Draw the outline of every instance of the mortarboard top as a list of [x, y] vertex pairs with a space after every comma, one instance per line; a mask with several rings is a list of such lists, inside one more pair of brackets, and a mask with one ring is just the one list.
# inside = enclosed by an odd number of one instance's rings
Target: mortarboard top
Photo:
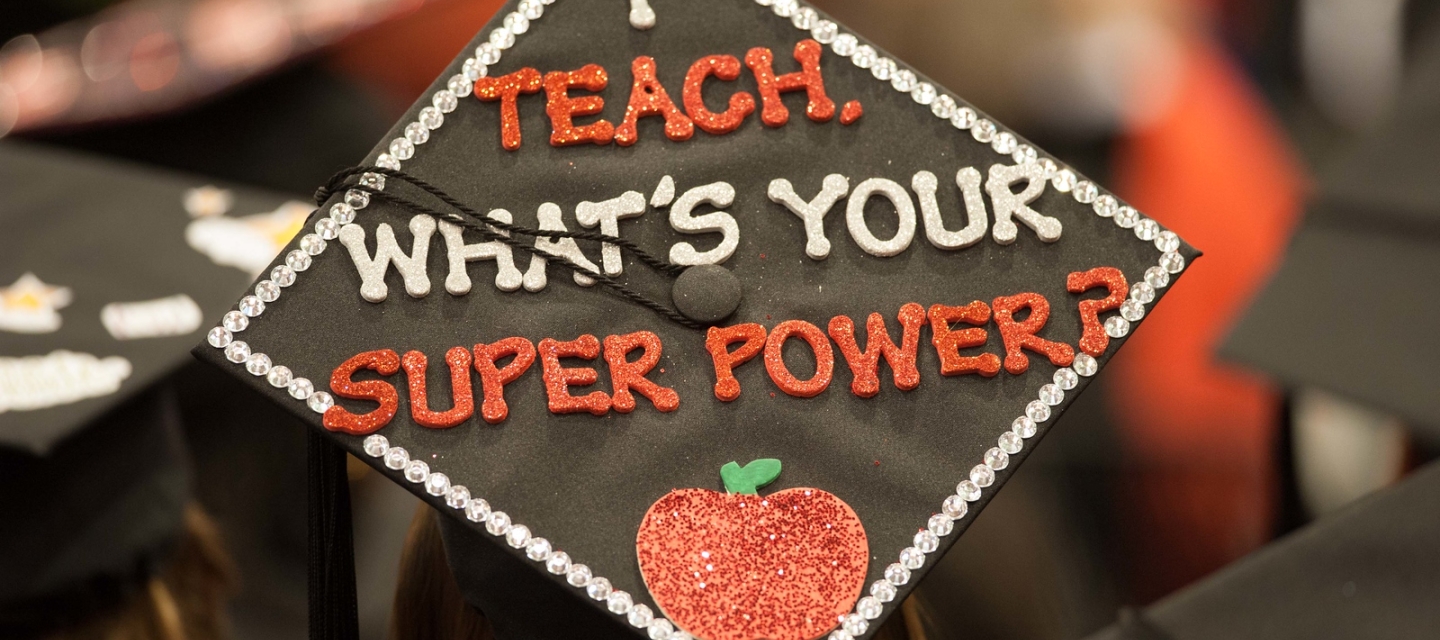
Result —
[[[201, 320], [220, 314], [278, 248], [261, 256], [248, 227], [289, 217], [292, 235], [310, 208], [271, 194], [207, 187], [206, 181], [35, 146], [0, 142], [0, 338], [0, 496], [6, 524], [0, 535], [0, 637], [41, 635], [113, 606], [163, 564], [180, 528], [183, 509], [190, 498], [187, 462], [174, 392], [156, 383], [187, 361], [189, 349], [207, 328]], [[278, 227], [263, 225], [272, 248], [289, 241]], [[226, 217], [244, 211], [258, 218]]]
[[[937, 561], [1198, 251], [818, 11], [792, 2], [510, 2], [365, 160], [376, 167], [332, 180], [309, 230], [276, 262], [303, 271], [277, 300], [242, 299], [235, 309], [252, 317], [243, 332], [216, 327], [198, 355], [232, 371], [308, 420], [312, 428], [439, 508], [452, 567], [467, 598], [490, 618], [500, 638], [649, 637], [752, 638], [869, 637]], [[534, 234], [537, 229], [620, 236], [615, 243]]]
[[1440, 534], [1440, 466], [1431, 464], [1403, 482], [1311, 524], [1147, 608], [1143, 614], [1091, 636], [1091, 640], [1157, 640], [1203, 638], [1324, 640], [1360, 637], [1377, 640], [1434, 637], [1440, 632], [1440, 614], [1433, 605], [1440, 596], [1440, 552], [1433, 543]]
[[1432, 28], [1429, 39], [1417, 45], [1406, 83], [1388, 122], [1362, 139], [1352, 153], [1330, 172], [1290, 244], [1284, 262], [1220, 349], [1223, 356], [1267, 371], [1287, 384], [1316, 386], [1383, 408], [1434, 434], [1440, 425], [1440, 394], [1436, 394], [1428, 372], [1440, 354], [1440, 339], [1431, 328], [1440, 310], [1440, 290], [1431, 284], [1440, 278], [1440, 188], [1427, 164], [1440, 148], [1440, 32]]
[[189, 349], [208, 327], [203, 321], [222, 312], [300, 227], [311, 207], [265, 191], [220, 188], [202, 179], [31, 145], [5, 141], [0, 146], [0, 268], [0, 446], [42, 454], [69, 435], [186, 362]]

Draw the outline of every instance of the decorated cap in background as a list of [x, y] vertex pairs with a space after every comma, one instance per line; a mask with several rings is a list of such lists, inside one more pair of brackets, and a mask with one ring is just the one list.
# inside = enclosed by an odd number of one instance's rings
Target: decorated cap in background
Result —
[[209, 328], [204, 319], [219, 315], [298, 229], [310, 207], [272, 194], [207, 186], [206, 181], [34, 146], [8, 142], [0, 144], [0, 364], [0, 497], [8, 511], [0, 536], [0, 637], [27, 637], [84, 621], [87, 615], [111, 608], [161, 566], [179, 531], [190, 494], [187, 462], [174, 392], [156, 384], [189, 360], [188, 350]]
[[[468, 601], [486, 613], [500, 638], [869, 638], [950, 547], [1198, 253], [1176, 235], [814, 9], [789, 1], [525, 2], [509, 3], [366, 160], [321, 190], [322, 207], [276, 263], [299, 273], [276, 299], [242, 298], [233, 311], [250, 319], [242, 329], [217, 324], [197, 351], [307, 419], [317, 435], [315, 494], [342, 510], [344, 481], [332, 444], [361, 458], [441, 511], [450, 564]], [[343, 560], [345, 517], [312, 516], [319, 560], [314, 637], [343, 637], [354, 629]]]
[[188, 349], [209, 328], [205, 321], [223, 312], [300, 229], [311, 206], [261, 191], [217, 187], [202, 178], [177, 175], [44, 147], [8, 142], [0, 145], [0, 221], [6, 232], [0, 240], [0, 445], [41, 454], [79, 428], [189, 360]]

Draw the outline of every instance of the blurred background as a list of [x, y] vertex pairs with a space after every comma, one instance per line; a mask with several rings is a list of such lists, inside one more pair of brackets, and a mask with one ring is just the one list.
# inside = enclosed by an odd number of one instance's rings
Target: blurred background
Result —
[[[1216, 353], [1278, 266], [1329, 170], [1384, 125], [1439, 14], [1437, 0], [814, 0], [816, 5], [1092, 177], [1208, 253], [1154, 319], [1146, 322], [1004, 493], [1000, 494], [918, 593], [934, 637], [1049, 639], [1082, 637], [1112, 623], [1121, 608], [1149, 605], [1306, 523], [1395, 482], [1440, 453], [1440, 432], [1384, 402], [1234, 364]], [[0, 135], [191, 172], [288, 193], [302, 200], [335, 171], [355, 163], [503, 3], [493, 0], [28, 0], [0, 9]], [[238, 638], [302, 638], [305, 633], [305, 495], [280, 488], [299, 486], [304, 462], [264, 456], [265, 446], [299, 447], [302, 431], [277, 410], [250, 419], [252, 435], [241, 443], [216, 411], [187, 421], [199, 499], [215, 518], [241, 569], [241, 590], [231, 609]], [[362, 635], [384, 638], [400, 548], [416, 503], [403, 488], [352, 466]], [[191, 365], [183, 378], [223, 386], [221, 375]], [[261, 406], [238, 390], [226, 402]]]

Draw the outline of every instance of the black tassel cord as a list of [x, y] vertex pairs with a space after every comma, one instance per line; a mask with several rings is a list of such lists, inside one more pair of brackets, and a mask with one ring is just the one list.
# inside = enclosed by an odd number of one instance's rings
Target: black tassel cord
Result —
[[359, 636], [351, 505], [344, 449], [329, 441], [319, 429], [307, 429], [308, 521], [308, 591], [309, 640], [357, 640]]
[[[676, 277], [687, 268], [658, 258], [632, 242], [621, 238], [585, 231], [556, 231], [540, 230], [489, 219], [430, 183], [401, 171], [371, 166], [357, 166], [338, 172], [315, 195], [317, 206], [322, 205], [342, 187], [363, 191], [373, 198], [419, 213], [446, 220], [477, 232], [487, 241], [499, 241], [526, 254], [560, 262], [579, 274], [589, 277], [623, 298], [640, 305], [681, 326], [699, 330], [708, 327], [685, 316], [674, 309], [628, 287], [611, 276], [588, 269], [563, 256], [554, 255], [536, 249], [532, 243], [520, 240], [513, 236], [579, 239], [613, 244], [629, 251], [643, 263], [670, 277]], [[429, 194], [459, 212], [441, 211], [407, 198], [365, 184], [343, 185], [349, 178], [362, 173], [372, 173], [405, 182]]]

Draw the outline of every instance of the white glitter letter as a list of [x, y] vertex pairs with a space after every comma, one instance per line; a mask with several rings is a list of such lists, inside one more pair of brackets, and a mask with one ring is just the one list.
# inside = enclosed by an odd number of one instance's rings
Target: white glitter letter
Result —
[[729, 213], [718, 211], [692, 217], [690, 212], [699, 204], [708, 203], [719, 208], [727, 207], [733, 202], [735, 191], [732, 185], [724, 182], [716, 182], [690, 189], [678, 198], [670, 211], [669, 222], [676, 231], [687, 234], [711, 232], [720, 232], [724, 235], [719, 245], [709, 251], [699, 252], [691, 243], [680, 242], [672, 246], [670, 252], [670, 262], [681, 265], [719, 264], [726, 261], [738, 248], [739, 232], [738, 222]]
[[960, 188], [968, 220], [967, 226], [957, 231], [946, 230], [936, 199], [938, 181], [935, 175], [927, 171], [920, 171], [912, 178], [912, 186], [918, 195], [926, 236], [931, 243], [938, 248], [950, 250], [972, 246], [985, 236], [988, 225], [987, 214], [981, 190], [981, 177], [978, 171], [970, 166], [959, 170], [956, 175], [956, 183]]
[[[879, 257], [889, 257], [904, 252], [913, 239], [917, 224], [914, 205], [909, 195], [901, 185], [891, 180], [880, 178], [871, 178], [859, 184], [851, 194], [847, 203], [846, 218], [848, 228], [854, 241], [866, 252]], [[886, 241], [879, 240], [869, 230], [864, 218], [864, 208], [871, 196], [878, 193], [891, 201], [898, 217], [898, 226], [895, 236]]]
[[[471, 291], [472, 282], [466, 268], [467, 261], [495, 260], [497, 264], [495, 286], [503, 291], [515, 291], [522, 286], [522, 275], [515, 264], [512, 247], [498, 240], [465, 245], [461, 226], [442, 220], [437, 222], [439, 230], [446, 243], [449, 272], [446, 281], [446, 290], [453, 295], [465, 295]], [[512, 215], [507, 210], [498, 209], [488, 212], [487, 217], [505, 223], [512, 223]], [[508, 233], [490, 229], [507, 237]]]
[[[556, 238], [536, 237], [535, 248], [543, 253], [559, 257], [564, 257], [592, 273], [600, 273], [600, 268], [585, 256], [573, 238]], [[566, 231], [560, 207], [553, 203], [543, 203], [538, 210], [539, 229], [549, 231]], [[575, 282], [582, 286], [594, 286], [595, 280], [575, 270], [573, 277]], [[526, 290], [537, 291], [528, 284], [531, 279], [530, 274], [526, 273]], [[544, 289], [545, 283], [542, 268], [538, 287]], [[570, 265], [564, 265], [566, 269], [571, 269]]]
[[[994, 206], [995, 221], [993, 235], [996, 242], [1003, 245], [1014, 244], [1019, 230], [1012, 219], [1012, 215], [1034, 230], [1043, 242], [1054, 242], [1061, 237], [1062, 226], [1059, 220], [1039, 213], [1027, 205], [1040, 196], [1046, 185], [1045, 169], [1040, 163], [1026, 163], [1012, 166], [992, 165], [989, 170], [989, 178], [985, 185]], [[1019, 194], [1014, 193], [1010, 187], [1019, 181], [1028, 181], [1026, 188]]]
[[[645, 213], [647, 206], [643, 194], [635, 191], [629, 191], [619, 197], [599, 202], [581, 202], [576, 209], [576, 216], [580, 226], [592, 228], [599, 224], [601, 234], [619, 238], [618, 220], [637, 217]], [[606, 275], [620, 275], [623, 271], [622, 254], [619, 245], [603, 242], [602, 247], [602, 265]]]
[[675, 195], [675, 184], [673, 178], [669, 175], [663, 176], [650, 200], [650, 206], [657, 208], [664, 208], [670, 205], [674, 201]]
[[797, 195], [791, 183], [784, 178], [772, 180], [768, 188], [768, 195], [771, 200], [785, 206], [802, 220], [806, 237], [806, 255], [815, 260], [822, 260], [829, 256], [830, 244], [824, 233], [823, 219], [836, 203], [846, 195], [849, 189], [848, 179], [839, 174], [830, 174], [824, 178], [820, 192], [808, 204]]
[[411, 297], [420, 298], [426, 296], [431, 291], [427, 270], [427, 260], [430, 241], [436, 229], [436, 221], [428, 215], [417, 215], [410, 220], [409, 227], [413, 237], [411, 254], [407, 256], [398, 246], [392, 228], [386, 223], [379, 224], [376, 231], [376, 255], [371, 259], [365, 245], [365, 230], [359, 225], [353, 224], [342, 227], [339, 234], [339, 240], [347, 249], [362, 279], [361, 294], [363, 299], [373, 303], [383, 302], [387, 298], [388, 288], [384, 281], [387, 270], [393, 264], [402, 277], [406, 291]]
[[630, 0], [629, 21], [633, 28], [640, 30], [647, 30], [654, 27], [656, 23], [656, 14], [650, 6], [647, 0]]

